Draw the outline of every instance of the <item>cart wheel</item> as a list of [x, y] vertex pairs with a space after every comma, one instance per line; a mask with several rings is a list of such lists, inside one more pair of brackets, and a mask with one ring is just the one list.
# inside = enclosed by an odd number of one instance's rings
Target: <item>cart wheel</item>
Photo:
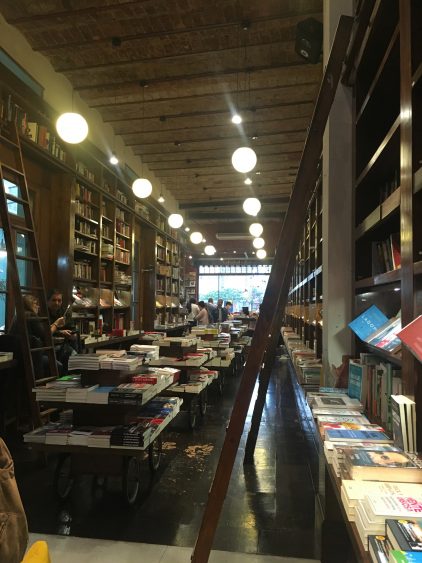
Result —
[[60, 457], [55, 471], [53, 484], [55, 492], [59, 498], [63, 500], [67, 498], [69, 495], [73, 486], [74, 480], [71, 472], [72, 468], [72, 464], [71, 455], [66, 454], [62, 454]]
[[189, 400], [188, 413], [188, 424], [190, 429], [191, 429], [195, 428], [196, 424], [197, 416], [197, 401], [195, 400], [191, 400], [190, 402]]
[[162, 436], [160, 433], [158, 436], [149, 447], [148, 452], [148, 456], [149, 466], [152, 472], [157, 470], [160, 464], [162, 452]]
[[123, 477], [123, 494], [127, 503], [132, 506], [136, 501], [139, 492], [140, 486], [140, 467], [139, 460], [135, 457], [130, 457], [125, 460], [125, 465]]
[[204, 416], [206, 414], [207, 408], [207, 399], [208, 401], [207, 392], [207, 388], [206, 388], [200, 393], [199, 398], [199, 402], [200, 412], [201, 416]]

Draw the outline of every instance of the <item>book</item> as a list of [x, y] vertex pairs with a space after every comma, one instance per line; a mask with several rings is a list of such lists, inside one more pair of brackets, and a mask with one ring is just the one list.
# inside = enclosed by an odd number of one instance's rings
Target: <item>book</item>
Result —
[[406, 519], [416, 517], [422, 513], [422, 495], [404, 495], [400, 494], [380, 495], [375, 495], [371, 494], [365, 496], [364, 502], [366, 506], [368, 515], [373, 522], [382, 522], [384, 523], [387, 518], [392, 517], [404, 518]]
[[384, 451], [371, 450], [351, 447], [352, 448], [344, 448], [344, 465], [349, 474], [352, 479], [359, 480], [393, 481], [398, 482], [422, 483], [422, 471], [404, 452]]
[[348, 325], [351, 329], [361, 340], [365, 340], [372, 334], [385, 324], [389, 320], [380, 309], [374, 305], [372, 305], [352, 321]]
[[368, 535], [368, 550], [372, 560], [375, 563], [387, 563], [388, 559], [389, 549], [389, 545], [386, 536], [382, 535]]
[[386, 535], [393, 549], [408, 551], [417, 551], [422, 552], [422, 529], [418, 521], [414, 519], [403, 519], [399, 520], [393, 519], [386, 519]]
[[367, 383], [368, 379], [367, 374], [367, 365], [363, 364], [358, 360], [349, 360], [349, 367], [348, 390], [349, 397], [358, 399], [365, 406], [367, 395]]
[[422, 563], [422, 553], [420, 552], [405, 551], [397, 550], [390, 550], [389, 556], [388, 563]]
[[421, 314], [397, 333], [398, 338], [403, 342], [406, 346], [419, 361], [422, 362], [422, 315]]
[[414, 401], [403, 395], [391, 395], [392, 419], [394, 442], [397, 446], [408, 452], [416, 452], [416, 406]]
[[374, 333], [365, 339], [366, 342], [371, 345], [393, 354], [397, 352], [401, 349], [401, 341], [397, 335], [400, 330], [401, 332], [401, 317], [399, 314], [398, 316], [390, 320], [381, 327]]
[[359, 412], [363, 412], [363, 405], [356, 399], [351, 398], [346, 395], [338, 396], [332, 395], [334, 396], [317, 396], [313, 398], [313, 405], [319, 408], [326, 407], [330, 407], [334, 409], [341, 409], [345, 408], [349, 409], [353, 409]]
[[370, 429], [370, 430], [337, 429], [336, 429], [327, 429], [325, 432], [326, 439], [333, 442], [340, 441], [350, 442], [365, 441], [370, 441], [376, 443], [391, 443], [392, 441], [389, 436], [379, 429], [379, 431]]

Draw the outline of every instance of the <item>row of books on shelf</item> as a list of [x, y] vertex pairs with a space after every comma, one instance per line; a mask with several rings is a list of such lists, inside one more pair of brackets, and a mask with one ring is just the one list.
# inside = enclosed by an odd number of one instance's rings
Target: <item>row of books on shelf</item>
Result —
[[24, 435], [24, 442], [29, 443], [38, 443], [50, 445], [60, 445], [81, 446], [103, 448], [124, 448], [145, 449], [178, 413], [183, 402], [181, 398], [175, 397], [156, 397], [146, 405], [139, 409], [135, 416], [131, 416], [126, 424], [110, 426], [73, 426], [71, 414], [68, 421], [64, 423], [50, 423]]
[[374, 241], [372, 244], [372, 274], [375, 275], [398, 269], [401, 265], [400, 238], [400, 233], [391, 233], [387, 239], [380, 241]]
[[374, 305], [372, 305], [352, 321], [349, 326], [361, 340], [381, 350], [394, 354], [401, 350], [402, 343], [408, 348], [419, 361], [422, 361], [422, 315], [417, 317], [407, 325], [402, 328], [400, 311], [395, 317], [388, 319], [380, 309]]
[[76, 308], [91, 308], [100, 306], [101, 307], [129, 307], [131, 303], [131, 294], [129, 291], [119, 290], [113, 290], [105, 288], [90, 288], [92, 287], [82, 288], [79, 286], [74, 286], [72, 291], [73, 305]]
[[[406, 549], [410, 547], [396, 537], [396, 530], [386, 530], [390, 525], [390, 521], [396, 518], [413, 519], [418, 518], [422, 509], [422, 462], [416, 454], [416, 424], [415, 413], [409, 417], [405, 413], [400, 416], [399, 425], [393, 425], [393, 437], [381, 426], [371, 423], [363, 412], [365, 407], [358, 398], [349, 396], [348, 389], [321, 388], [318, 392], [308, 392], [306, 397], [324, 443], [324, 454], [337, 478], [341, 479], [341, 497], [348, 519], [356, 525], [356, 529], [363, 546], [370, 554], [373, 561], [402, 561], [392, 549]], [[400, 395], [391, 397], [392, 402], [398, 405], [413, 403], [409, 398]], [[414, 439], [410, 445], [403, 442], [403, 424]], [[380, 548], [377, 544], [378, 540], [376, 536], [383, 536], [379, 539], [385, 551], [383, 558], [379, 554]]]

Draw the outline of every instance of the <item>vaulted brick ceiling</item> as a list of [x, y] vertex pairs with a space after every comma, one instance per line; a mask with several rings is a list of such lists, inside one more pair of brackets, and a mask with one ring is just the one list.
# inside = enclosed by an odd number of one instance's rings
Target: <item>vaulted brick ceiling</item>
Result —
[[[2, 0], [0, 10], [8, 22], [18, 28], [26, 37], [33, 49], [49, 58], [55, 70], [64, 74], [90, 107], [96, 108], [102, 117], [147, 164], [159, 180], [178, 199], [189, 226], [202, 230], [216, 247], [214, 236], [217, 231], [246, 232], [251, 219], [242, 212], [241, 203], [245, 197], [257, 196], [263, 201], [263, 208], [258, 218], [264, 225], [268, 253], [273, 254], [276, 234], [289, 200], [318, 89], [322, 71], [321, 64], [311, 65], [294, 52], [296, 24], [309, 16], [322, 20], [322, 0], [84, 0]], [[235, 171], [231, 164], [231, 153], [242, 144], [252, 146], [258, 155], [257, 166], [250, 176], [254, 182], [249, 186], [244, 184], [245, 176]], [[220, 242], [217, 246], [251, 253], [251, 241]], [[242, 114], [243, 123], [234, 126], [229, 119], [234, 108]]]

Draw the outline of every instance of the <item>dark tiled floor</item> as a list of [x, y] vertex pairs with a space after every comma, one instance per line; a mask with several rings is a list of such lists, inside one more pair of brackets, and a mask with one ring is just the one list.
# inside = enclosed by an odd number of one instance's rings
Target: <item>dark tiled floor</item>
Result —
[[[46, 466], [22, 452], [15, 451], [18, 482], [32, 532], [69, 534], [83, 537], [115, 539], [191, 547], [195, 543], [210, 484], [214, 474], [239, 379], [228, 377], [223, 399], [215, 393], [209, 393], [210, 405], [203, 424], [195, 431], [187, 431], [180, 423], [165, 434], [165, 448], [162, 463], [148, 492], [137, 506], [129, 508], [123, 502], [116, 478], [108, 484], [108, 490], [94, 489], [92, 477], [88, 475], [78, 478], [70, 497], [64, 504], [55, 499], [52, 488], [55, 459], [51, 458]], [[213, 549], [310, 558], [315, 556], [314, 495], [308, 463], [307, 445], [298, 420], [293, 392], [286, 365], [274, 369], [268, 393], [255, 453], [255, 465], [243, 466], [243, 453], [250, 419], [248, 418], [214, 543]]]

